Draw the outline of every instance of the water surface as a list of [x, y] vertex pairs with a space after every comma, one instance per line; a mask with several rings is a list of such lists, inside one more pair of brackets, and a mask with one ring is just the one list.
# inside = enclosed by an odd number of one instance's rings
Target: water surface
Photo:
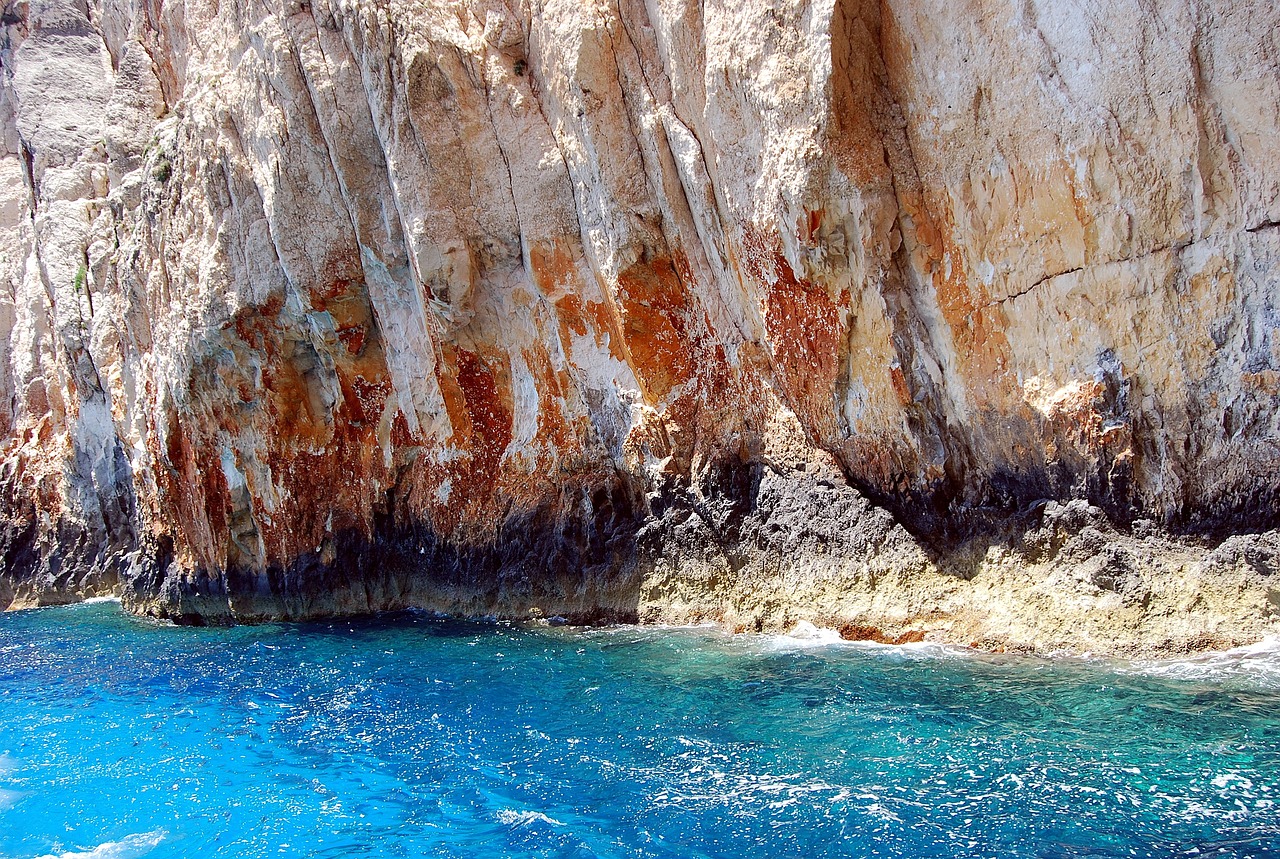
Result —
[[175, 628], [129, 618], [111, 603], [0, 614], [0, 857], [499, 857], [857, 857], [1280, 856], [1280, 661], [1266, 649], [1158, 666], [973, 656], [929, 647], [893, 648], [650, 628], [580, 631], [466, 623], [406, 614], [372, 621], [208, 629]]

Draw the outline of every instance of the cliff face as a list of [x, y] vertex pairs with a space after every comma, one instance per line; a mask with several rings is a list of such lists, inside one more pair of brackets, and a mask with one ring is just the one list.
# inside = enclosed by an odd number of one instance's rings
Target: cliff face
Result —
[[[0, 176], [0, 433], [4, 433], [0, 603], [25, 604], [123, 590], [134, 609], [191, 620], [299, 616], [415, 605], [458, 611], [740, 621], [762, 627], [805, 618], [981, 637], [1003, 624], [1020, 643], [1078, 639], [1042, 633], [1041, 615], [1106, 616], [1151, 637], [1153, 616], [1178, 616], [1187, 637], [1249, 638], [1275, 629], [1274, 539], [1264, 535], [1213, 555], [1158, 533], [1255, 530], [1275, 524], [1280, 494], [1280, 12], [1273, 3], [1175, 4], [909, 0], [524, 2], [33, 0], [5, 7]], [[1204, 608], [1222, 588], [1240, 605]]]

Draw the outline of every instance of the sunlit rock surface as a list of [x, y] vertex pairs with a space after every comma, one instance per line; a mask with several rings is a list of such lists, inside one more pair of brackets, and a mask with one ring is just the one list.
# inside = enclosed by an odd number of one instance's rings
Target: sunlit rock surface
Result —
[[645, 2], [155, 2], [11, 2], [3, 13], [0, 188], [1, 604], [28, 605], [121, 591], [132, 609], [191, 622], [314, 616], [417, 605], [442, 611], [605, 620], [712, 620], [751, 630], [815, 621], [873, 639], [925, 635], [984, 646], [1118, 650], [1214, 647], [1280, 632], [1277, 523], [1280, 472], [1280, 10], [1259, 0], [1209, 4], [649, 0]]

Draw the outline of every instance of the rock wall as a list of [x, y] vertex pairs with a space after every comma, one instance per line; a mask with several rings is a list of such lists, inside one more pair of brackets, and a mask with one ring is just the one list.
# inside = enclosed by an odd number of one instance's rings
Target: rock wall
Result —
[[121, 591], [135, 610], [191, 621], [311, 616], [413, 605], [467, 613], [564, 614], [587, 619], [713, 619], [759, 629], [811, 618], [890, 639], [913, 633], [1030, 645], [1240, 641], [1276, 630], [1275, 540], [1251, 536], [1215, 568], [1211, 548], [1225, 534], [1272, 528], [1280, 516], [1280, 10], [1258, 0], [1214, 4], [901, 0], [546, 0], [259, 0], [29, 0], [4, 7], [0, 51], [0, 436], [0, 604], [25, 605]]

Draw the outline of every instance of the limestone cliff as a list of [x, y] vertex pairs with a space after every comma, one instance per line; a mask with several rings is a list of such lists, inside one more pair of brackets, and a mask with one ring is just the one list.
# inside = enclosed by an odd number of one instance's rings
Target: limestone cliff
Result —
[[851, 637], [929, 637], [1048, 649], [1198, 648], [1277, 632], [1280, 500], [1280, 9], [1265, 0], [1201, 3], [891, 0], [254, 0], [23, 0], [4, 7], [0, 51], [0, 437], [0, 604], [24, 605], [120, 591], [131, 609], [192, 622], [312, 616], [415, 605], [462, 613], [720, 621], [760, 629], [806, 619], [843, 626]]

